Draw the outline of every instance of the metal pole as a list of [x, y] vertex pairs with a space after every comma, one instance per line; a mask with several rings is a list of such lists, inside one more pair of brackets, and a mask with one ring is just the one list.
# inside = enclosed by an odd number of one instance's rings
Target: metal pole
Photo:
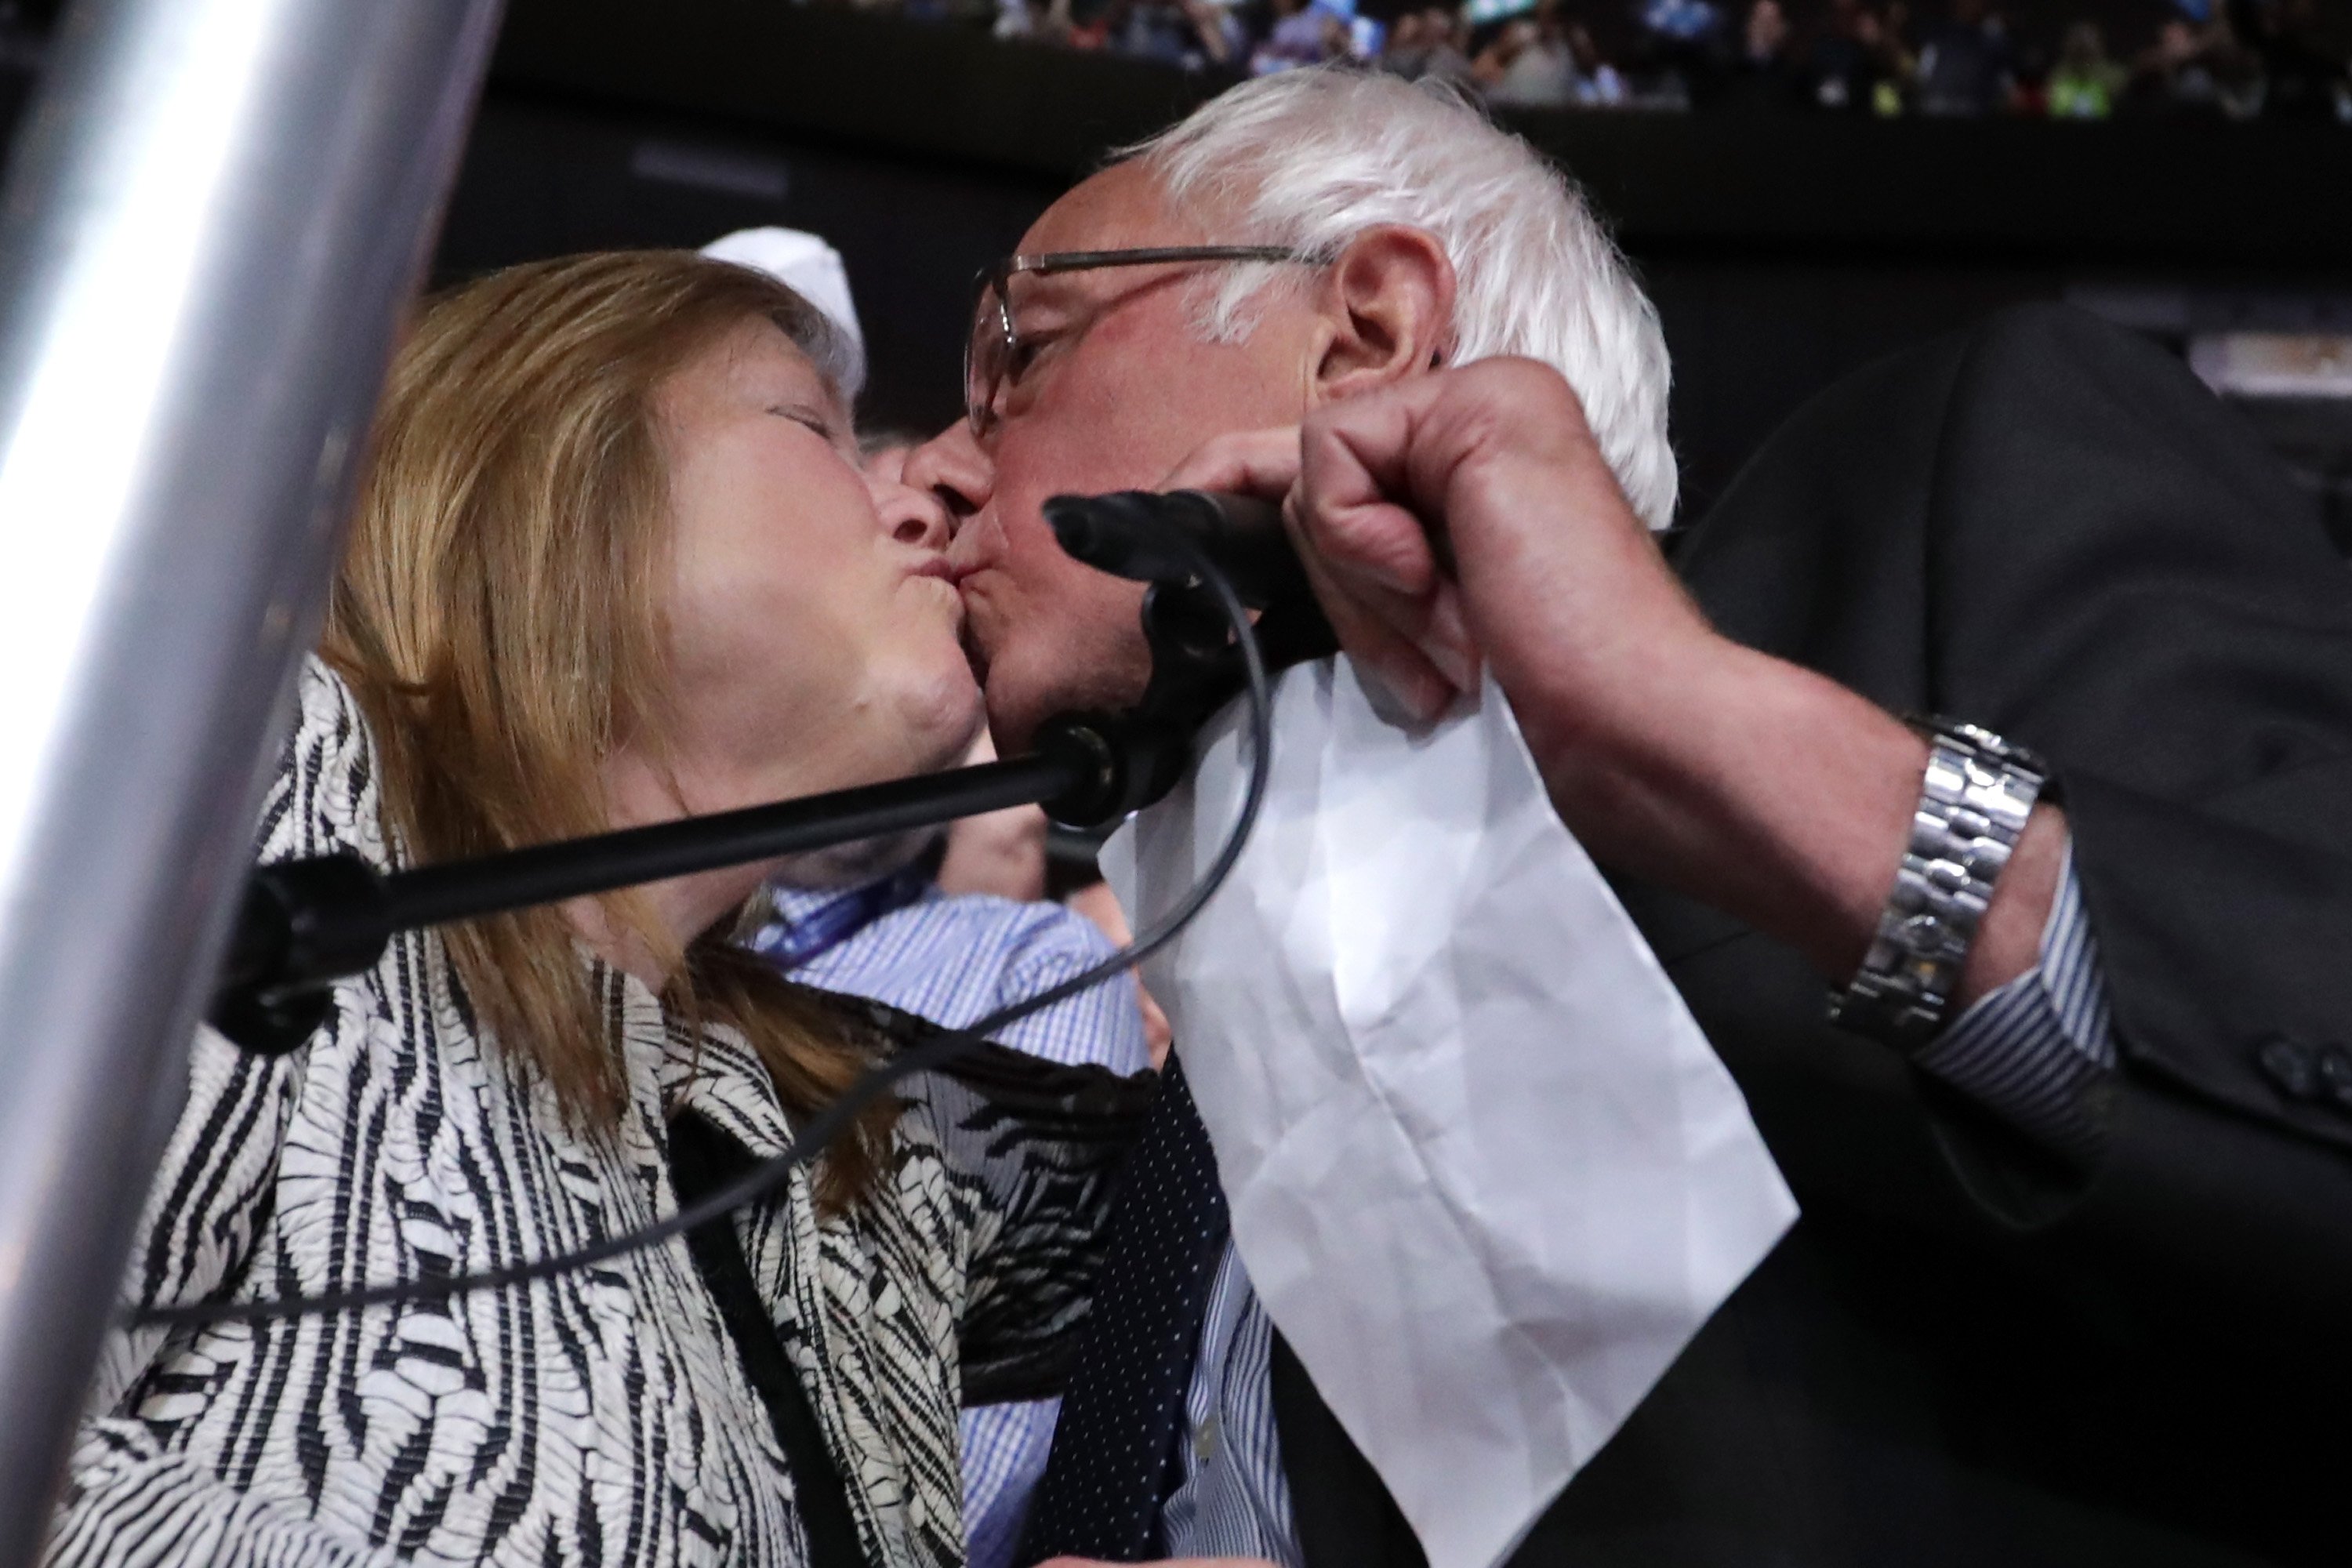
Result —
[[33, 1562], [124, 1265], [128, 1233], [153, 1170], [159, 1122], [182, 1092], [186, 1047], [249, 857], [259, 788], [297, 658], [314, 635], [349, 489], [392, 339], [450, 184], [498, 21], [499, 0], [85, 0], [65, 21], [46, 81], [23, 126], [0, 219], [0, 1566]]

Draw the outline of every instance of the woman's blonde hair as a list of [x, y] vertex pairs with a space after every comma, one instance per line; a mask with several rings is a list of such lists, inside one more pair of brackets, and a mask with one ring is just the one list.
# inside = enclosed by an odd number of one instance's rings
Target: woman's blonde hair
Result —
[[[388, 824], [418, 861], [470, 857], [609, 828], [601, 764], [625, 741], [660, 758], [668, 715], [665, 614], [673, 527], [656, 397], [665, 380], [747, 321], [773, 321], [837, 388], [842, 339], [815, 308], [765, 275], [682, 251], [599, 254], [514, 267], [454, 289], [425, 309], [390, 372], [350, 540], [332, 597], [322, 651], [353, 688], [378, 739]], [[562, 911], [548, 907], [446, 927], [442, 934], [467, 1002], [500, 1047], [529, 1061], [578, 1123], [610, 1126], [626, 1095], [613, 1026]], [[662, 1000], [690, 1030], [712, 1021], [739, 1029], [766, 1063], [786, 1111], [802, 1117], [840, 1093], [869, 1059], [832, 1015], [712, 931], [679, 952], [633, 894], [602, 899], [607, 926], [643, 941], [672, 977]], [[837, 1209], [872, 1182], [895, 1109], [885, 1102], [834, 1146], [818, 1176], [819, 1200]]]

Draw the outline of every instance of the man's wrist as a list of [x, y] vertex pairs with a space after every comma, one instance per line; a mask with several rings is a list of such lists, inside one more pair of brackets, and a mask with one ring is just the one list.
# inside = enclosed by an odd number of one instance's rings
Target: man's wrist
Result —
[[2001, 877], [1991, 903], [1979, 929], [1956, 999], [1956, 1009], [1962, 1010], [2039, 963], [2041, 941], [2063, 876], [2069, 834], [2064, 814], [2057, 805], [2045, 802], [2036, 805]]

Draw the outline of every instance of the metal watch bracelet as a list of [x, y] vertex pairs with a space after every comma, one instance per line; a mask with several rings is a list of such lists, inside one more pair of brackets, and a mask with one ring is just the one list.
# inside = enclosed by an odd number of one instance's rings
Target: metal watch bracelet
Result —
[[1831, 1002], [1830, 1018], [1840, 1026], [1909, 1051], [1926, 1044], [1944, 1028], [1973, 942], [1996, 886], [2047, 780], [2047, 766], [2032, 753], [1976, 726], [1934, 719], [1920, 726], [1931, 748], [1906, 852], [1872, 943], [1853, 981]]

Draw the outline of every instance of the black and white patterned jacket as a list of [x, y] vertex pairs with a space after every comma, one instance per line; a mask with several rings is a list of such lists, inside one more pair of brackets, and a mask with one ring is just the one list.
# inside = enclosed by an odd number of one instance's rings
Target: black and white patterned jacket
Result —
[[[50, 1545], [52, 1563], [429, 1563], [799, 1565], [806, 1553], [784, 1457], [682, 1240], [531, 1288], [289, 1321], [111, 1334]], [[127, 1293], [141, 1304], [306, 1295], [545, 1257], [674, 1213], [665, 1114], [695, 1110], [756, 1157], [780, 1152], [790, 1134], [765, 1073], [737, 1036], [713, 1029], [696, 1047], [639, 982], [599, 965], [630, 1095], [618, 1131], [593, 1139], [567, 1131], [545, 1086], [484, 1047], [433, 934], [403, 936], [372, 973], [339, 986], [333, 1019], [306, 1047], [276, 1062], [245, 1055], [207, 1029], [195, 1044], [185, 1105], [143, 1215]], [[738, 1219], [743, 1254], [795, 1357], [871, 1563], [929, 1568], [962, 1561], [958, 1400], [1037, 1392], [1085, 1308], [1113, 1175], [1150, 1090], [1136, 1081], [993, 1052], [969, 1071], [912, 1079], [882, 1190], [846, 1216], [818, 1222], [804, 1179]], [[264, 859], [352, 849], [387, 865], [370, 739], [347, 689], [316, 662], [301, 680], [300, 719], [264, 817]]]

